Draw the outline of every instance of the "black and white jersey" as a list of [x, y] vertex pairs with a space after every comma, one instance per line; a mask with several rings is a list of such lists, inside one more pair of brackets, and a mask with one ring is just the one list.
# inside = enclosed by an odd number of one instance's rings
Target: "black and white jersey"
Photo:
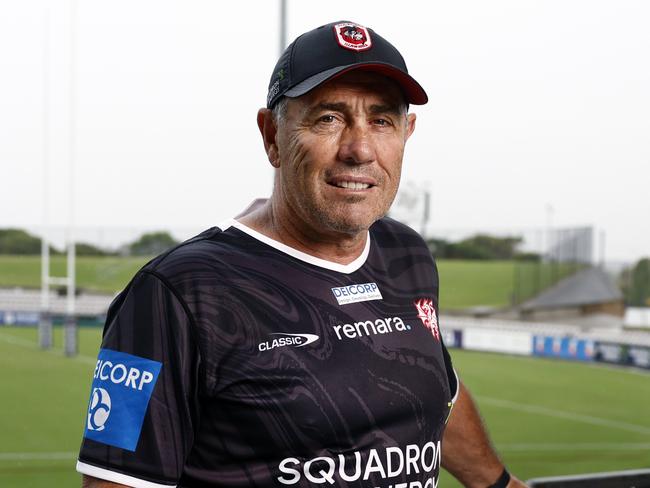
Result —
[[336, 264], [292, 249], [234, 221], [207, 231], [147, 263], [110, 306], [92, 384], [85, 431], [77, 468], [79, 472], [135, 487], [221, 487], [322, 486], [396, 488], [436, 487], [441, 458], [441, 438], [458, 386], [438, 325], [438, 278], [434, 262], [423, 240], [409, 228], [385, 217], [371, 227], [363, 254], [349, 265]]

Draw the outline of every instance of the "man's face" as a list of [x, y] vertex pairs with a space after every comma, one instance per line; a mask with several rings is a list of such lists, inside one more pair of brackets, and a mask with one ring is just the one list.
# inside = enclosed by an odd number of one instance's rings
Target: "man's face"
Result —
[[288, 100], [286, 114], [279, 122], [276, 135], [277, 159], [274, 163], [278, 168], [275, 192], [292, 217], [298, 218], [296, 224], [305, 225], [315, 232], [327, 234], [336, 233], [356, 234], [369, 228], [372, 223], [386, 214], [397, 192], [405, 143], [414, 129], [415, 115], [407, 114], [402, 94], [395, 83], [380, 75], [366, 72], [352, 72], [323, 85], [301, 97]]

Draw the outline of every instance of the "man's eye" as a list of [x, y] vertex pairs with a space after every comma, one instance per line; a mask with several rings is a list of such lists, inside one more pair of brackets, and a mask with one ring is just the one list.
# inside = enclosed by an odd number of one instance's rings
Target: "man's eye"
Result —
[[331, 123], [335, 121], [335, 117], [332, 115], [324, 115], [319, 118], [319, 121], [325, 123]]
[[390, 124], [390, 123], [388, 120], [379, 118], [381, 119], [376, 119], [374, 122], [375, 125], [384, 126], [386, 126]]

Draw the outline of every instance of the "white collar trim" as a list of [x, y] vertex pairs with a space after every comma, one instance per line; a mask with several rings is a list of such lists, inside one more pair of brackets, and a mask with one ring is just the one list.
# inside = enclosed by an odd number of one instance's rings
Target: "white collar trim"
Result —
[[352, 262], [345, 265], [319, 258], [304, 252], [300, 251], [256, 231], [234, 219], [230, 219], [217, 226], [217, 227], [224, 231], [230, 227], [234, 227], [254, 238], [266, 244], [295, 258], [310, 264], [342, 273], [347, 274], [353, 273], [362, 267], [365, 263], [369, 254], [370, 248], [370, 232], [367, 233], [366, 242], [364, 249], [360, 255]]

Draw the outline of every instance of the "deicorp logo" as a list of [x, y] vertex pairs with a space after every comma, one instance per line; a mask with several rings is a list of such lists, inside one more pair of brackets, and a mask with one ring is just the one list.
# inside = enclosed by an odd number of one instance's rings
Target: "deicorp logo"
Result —
[[101, 349], [95, 369], [84, 436], [92, 440], [131, 451], [135, 451], [142, 427], [147, 407], [163, 363], [132, 355], [107, 349]]
[[383, 299], [376, 283], [366, 283], [362, 284], [356, 284], [340, 287], [332, 288], [331, 290], [339, 305], [343, 305], [351, 303], [374, 300], [379, 300]]

